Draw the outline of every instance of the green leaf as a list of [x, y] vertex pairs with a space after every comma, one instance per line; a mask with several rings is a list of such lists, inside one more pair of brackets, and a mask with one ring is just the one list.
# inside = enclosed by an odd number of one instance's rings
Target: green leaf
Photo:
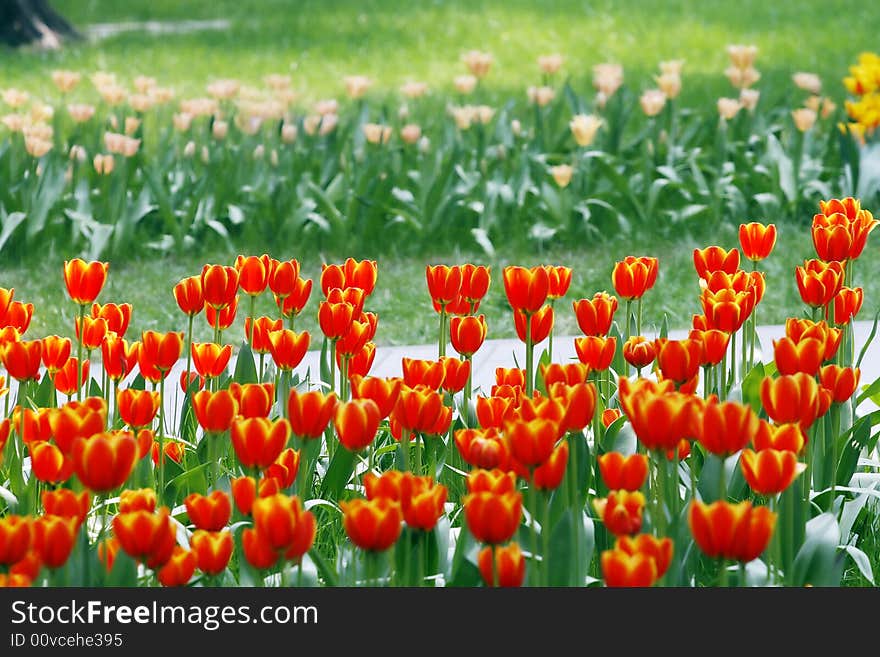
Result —
[[592, 520], [580, 509], [567, 509], [553, 529], [551, 534], [548, 561], [550, 586], [584, 586], [594, 546], [594, 528]]
[[334, 587], [337, 586], [338, 580], [336, 572], [329, 566], [318, 550], [313, 548], [308, 554], [315, 566], [319, 575], [323, 578], [326, 585], [330, 587]]
[[253, 354], [250, 347], [247, 342], [243, 342], [240, 348], [237, 358], [233, 376], [233, 380], [239, 384], [258, 383], [258, 376]]
[[54, 406], [54, 402], [56, 398], [54, 384], [51, 376], [44, 376], [34, 393], [32, 398], [35, 405], [39, 408], [44, 408]]
[[847, 545], [842, 547], [853, 560], [861, 573], [870, 584], [874, 585], [874, 579], [872, 567], [868, 556], [860, 549], [852, 545]]
[[4, 209], [2, 220], [2, 231], [0, 231], [0, 251], [2, 251], [3, 247], [17, 227], [25, 220], [27, 215], [22, 212], [15, 212], [6, 214]]
[[815, 586], [839, 586], [842, 573], [842, 560], [838, 558], [837, 551], [840, 540], [840, 529], [835, 516], [830, 513], [823, 513], [807, 522], [805, 540], [794, 561], [792, 578], [794, 586], [803, 586], [809, 584]]
[[355, 462], [355, 454], [339, 445], [331, 461], [321, 486], [321, 497], [334, 500], [338, 499], [341, 493], [350, 479], [354, 470]]
[[871, 330], [860, 352], [855, 366], [860, 367], [863, 359], [870, 345], [876, 336], [878, 325], [878, 320], [880, 320], [880, 310], [875, 315]]
[[483, 581], [477, 565], [477, 556], [481, 547], [465, 527], [461, 527], [458, 536], [450, 573], [448, 579], [448, 587], [472, 587], [480, 585]]
[[760, 414], [763, 408], [760, 396], [760, 389], [761, 383], [766, 376], [763, 363], [757, 363], [746, 376], [743, 381], [741, 390], [743, 402], [751, 406], [755, 413]]

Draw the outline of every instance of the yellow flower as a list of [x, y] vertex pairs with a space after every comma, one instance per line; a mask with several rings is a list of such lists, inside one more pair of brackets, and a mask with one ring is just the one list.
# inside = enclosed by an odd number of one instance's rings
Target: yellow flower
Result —
[[602, 119], [594, 115], [588, 115], [580, 114], [574, 116], [570, 122], [570, 128], [577, 144], [582, 147], [588, 146], [594, 141], [596, 133], [603, 123]]

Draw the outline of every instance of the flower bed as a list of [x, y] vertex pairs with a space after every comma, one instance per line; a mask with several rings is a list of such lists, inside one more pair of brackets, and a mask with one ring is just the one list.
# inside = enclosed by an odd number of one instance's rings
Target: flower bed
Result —
[[[320, 376], [306, 378], [299, 365], [317, 338], [295, 328], [314, 291], [295, 262], [241, 255], [232, 266], [210, 265], [173, 288], [185, 331], [144, 332], [136, 343], [125, 340], [131, 306], [96, 302], [108, 275], [107, 263], [75, 259], [64, 264], [64, 281], [77, 313], [74, 337], [24, 338], [32, 308], [15, 300], [13, 290], [0, 289], [2, 364], [17, 386], [0, 425], [2, 515], [0, 519], [0, 583], [7, 585], [199, 585], [586, 586], [839, 585], [845, 569], [872, 583], [876, 556], [865, 541], [876, 521], [877, 411], [859, 414], [860, 401], [877, 399], [880, 381], [862, 387], [851, 326], [864, 301], [853, 272], [877, 220], [854, 199], [823, 201], [811, 227], [817, 255], [794, 273], [807, 316], [794, 312], [767, 363], [755, 359], [757, 317], [766, 282], [758, 266], [775, 248], [775, 225], [742, 224], [738, 250], [713, 246], [693, 251], [702, 307], [686, 340], [643, 338], [641, 300], [654, 288], [660, 263], [653, 257], [628, 256], [614, 266], [613, 290], [571, 303], [583, 336], [574, 342], [579, 362], [554, 363], [552, 329], [572, 276], [567, 266], [505, 267], [500, 276], [527, 359], [498, 370], [495, 387], [473, 394], [470, 364], [489, 333], [479, 306], [493, 280], [488, 266], [427, 266], [425, 278], [439, 327], [437, 360], [402, 359], [402, 378], [370, 377], [379, 318], [366, 309], [380, 279], [374, 260], [325, 265], [315, 295], [322, 340]], [[222, 337], [241, 305], [248, 310], [247, 337], [230, 368], [233, 349]], [[269, 291], [279, 308], [276, 317], [254, 317], [255, 299]], [[192, 343], [193, 324], [202, 314], [215, 331], [212, 342]], [[184, 400], [169, 419], [167, 399], [178, 393]], [[166, 381], [182, 357], [187, 364], [179, 380]], [[101, 370], [95, 373], [90, 356], [100, 354]]]

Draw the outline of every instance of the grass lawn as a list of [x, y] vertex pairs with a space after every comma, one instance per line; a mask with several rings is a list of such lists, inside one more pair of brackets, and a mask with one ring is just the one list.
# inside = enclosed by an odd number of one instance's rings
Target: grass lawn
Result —
[[[615, 261], [628, 254], [660, 257], [660, 275], [656, 287], [645, 296], [644, 314], [646, 331], [658, 329], [665, 312], [671, 328], [689, 328], [692, 314], [700, 312], [697, 279], [692, 263], [692, 249], [714, 243], [729, 247], [737, 245], [733, 229], [724, 236], [689, 239], [674, 243], [656, 244], [647, 239], [614, 239], [577, 250], [555, 250], [497, 258], [494, 262], [475, 254], [431, 254], [420, 258], [388, 256], [379, 260], [379, 277], [376, 290], [366, 307], [380, 316], [377, 344], [393, 345], [435, 342], [438, 321], [431, 307], [424, 276], [425, 264], [474, 262], [492, 264], [493, 283], [481, 309], [487, 316], [490, 338], [514, 337], [513, 322], [504, 293], [501, 270], [506, 264], [564, 264], [574, 268], [572, 287], [563, 302], [557, 306], [556, 335], [579, 335], [570, 302], [605, 289], [613, 292], [610, 275]], [[143, 329], [169, 330], [186, 328], [184, 318], [175, 305], [171, 289], [180, 278], [199, 272], [203, 262], [231, 263], [237, 253], [227, 248], [210, 248], [206, 254], [162, 259], [118, 260], [112, 264], [107, 285], [99, 300], [133, 303], [135, 308], [130, 333], [134, 337]], [[74, 308], [65, 293], [61, 273], [63, 256], [53, 254], [32, 265], [8, 265], [0, 268], [0, 286], [15, 287], [15, 299], [35, 303], [36, 309], [30, 334], [37, 337], [54, 333], [72, 336]], [[813, 253], [808, 228], [781, 224], [777, 248], [761, 268], [767, 272], [767, 292], [758, 312], [761, 323], [780, 323], [803, 307], [798, 295], [793, 268]], [[272, 252], [277, 257], [299, 257], [303, 265], [303, 275], [317, 279], [309, 305], [296, 326], [319, 336], [316, 319], [319, 290], [317, 286], [321, 260], [319, 254], [301, 254], [292, 249], [279, 249]], [[860, 317], [869, 320], [876, 311], [880, 294], [880, 265], [875, 258], [864, 257], [856, 263], [856, 282], [865, 287], [866, 302]], [[243, 338], [243, 317], [247, 312], [246, 300], [240, 304], [238, 320], [226, 335], [236, 341]], [[196, 322], [198, 340], [210, 340], [210, 330], [202, 314]], [[259, 298], [258, 313], [276, 314], [269, 294]], [[342, 257], [325, 255], [327, 263], [341, 261]], [[245, 253], [258, 253], [244, 248]]]
[[[307, 99], [342, 95], [342, 76], [361, 72], [376, 79], [376, 96], [393, 90], [406, 79], [422, 79], [442, 91], [444, 104], [453, 77], [465, 71], [459, 55], [472, 47], [491, 51], [496, 59], [485, 93], [524, 100], [524, 87], [537, 81], [536, 56], [557, 50], [567, 57], [566, 69], [577, 89], [589, 88], [592, 64], [613, 59], [625, 65], [627, 84], [637, 89], [648, 87], [660, 59], [684, 58], [684, 103], [713, 102], [716, 96], [734, 94], [722, 73], [727, 64], [726, 43], [757, 43], [762, 80], [757, 86], [770, 102], [792, 93], [791, 73], [800, 69], [820, 73], [831, 96], [842, 98], [841, 78], [858, 53], [877, 44], [869, 21], [853, 20], [853, 14], [817, 0], [790, 5], [749, 0], [737, 4], [698, 0], [598, 2], [568, 0], [393, 3], [379, 0], [321, 2], [274, 0], [251, 3], [222, 0], [182, 3], [172, 0], [53, 0], [53, 5], [83, 30], [93, 23], [228, 19], [230, 30], [158, 35], [127, 31], [97, 43], [76, 43], [57, 53], [6, 51], [0, 54], [2, 86], [19, 85], [49, 96], [48, 73], [58, 66], [83, 71], [112, 70], [129, 79], [146, 73], [186, 94], [202, 94], [207, 80], [232, 76], [255, 84], [269, 72], [289, 72]], [[614, 238], [575, 249], [521, 254], [500, 252], [493, 264], [494, 284], [484, 305], [493, 338], [514, 335], [499, 272], [505, 264], [565, 263], [575, 270], [569, 301], [609, 287], [613, 262], [629, 253], [657, 255], [661, 260], [660, 283], [646, 298], [645, 317], [659, 325], [665, 312], [672, 327], [685, 327], [699, 308], [691, 249], [715, 242], [728, 247], [737, 244], [733, 225], [727, 233], [660, 243], [650, 234]], [[302, 253], [292, 245], [204, 246], [202, 252], [162, 259], [116, 259], [102, 301], [129, 301], [136, 305], [132, 330], [181, 328], [183, 323], [171, 296], [171, 286], [183, 276], [198, 273], [203, 262], [231, 262], [237, 252], [269, 252], [278, 257], [299, 257], [306, 275], [318, 277], [321, 261], [341, 261], [346, 254]], [[379, 287], [367, 306], [380, 316], [379, 344], [423, 343], [435, 340], [436, 324], [424, 282], [425, 263], [486, 262], [485, 255], [439, 252], [418, 257], [388, 256], [380, 259]], [[73, 253], [49, 253], [24, 264], [0, 264], [0, 285], [16, 288], [16, 298], [36, 304], [32, 334], [72, 333], [73, 308], [62, 292], [61, 263]], [[760, 310], [760, 321], [779, 322], [800, 306], [793, 275], [794, 266], [813, 253], [806, 226], [782, 226], [779, 246], [768, 264], [768, 291]], [[880, 265], [868, 255], [859, 262], [857, 280], [866, 287], [865, 318], [875, 311]], [[557, 334], [578, 332], [568, 305], [558, 309]], [[317, 301], [314, 296], [300, 327], [314, 330]], [[265, 297], [260, 311], [274, 313], [271, 300]], [[201, 339], [209, 338], [206, 322], [200, 319]]]
[[844, 94], [840, 79], [860, 51], [876, 47], [876, 33], [870, 21], [861, 21], [841, 3], [806, 0], [795, 4], [749, 0], [733, 3], [710, 0], [541, 0], [494, 0], [399, 2], [384, 0], [283, 0], [188, 2], [173, 0], [53, 0], [53, 5], [84, 31], [90, 24], [135, 21], [229, 20], [230, 30], [158, 35], [126, 31], [97, 43], [75, 44], [58, 53], [3, 53], [0, 58], [3, 86], [22, 85], [37, 90], [50, 70], [61, 66], [87, 72], [106, 68], [131, 79], [139, 74], [153, 75], [183, 93], [202, 93], [206, 80], [231, 76], [257, 84], [266, 73], [289, 72], [305, 98], [343, 95], [342, 76], [362, 73], [376, 80], [376, 95], [394, 89], [407, 79], [425, 79], [432, 87], [450, 91], [453, 76], [465, 72], [459, 56], [471, 47], [489, 50], [496, 59], [487, 86], [500, 97], [525, 98], [524, 87], [537, 81], [536, 56], [557, 51], [567, 57], [565, 69], [577, 89], [589, 87], [592, 64], [613, 60], [625, 66], [627, 83], [636, 89], [650, 87], [660, 59], [684, 58], [684, 102], [713, 101], [718, 95], [733, 95], [722, 73], [728, 62], [724, 48], [729, 43], [755, 43], [760, 49], [757, 67], [764, 77], [757, 87], [768, 97], [786, 96], [792, 89], [790, 74], [801, 69], [821, 74], [829, 94], [839, 99]]

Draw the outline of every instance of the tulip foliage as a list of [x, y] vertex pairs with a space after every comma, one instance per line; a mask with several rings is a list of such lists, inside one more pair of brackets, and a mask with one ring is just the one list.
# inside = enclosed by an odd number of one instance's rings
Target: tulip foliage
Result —
[[[662, 284], [661, 263], [651, 256], [626, 256], [609, 273], [610, 290], [564, 304], [572, 271], [565, 266], [507, 267], [499, 274], [526, 357], [523, 367], [498, 367], [490, 389], [474, 388], [474, 368], [491, 327], [478, 309], [497, 273], [476, 264], [426, 266], [426, 288], [440, 328], [436, 359], [402, 358], [399, 378], [371, 376], [379, 318], [368, 309], [381, 281], [375, 260], [326, 264], [316, 285], [300, 277], [298, 261], [241, 255], [233, 265], [209, 264], [173, 289], [183, 328], [126, 337], [132, 306], [98, 302], [110, 269], [102, 262], [67, 261], [63, 273], [75, 320], [70, 337], [26, 338], [12, 289], [0, 289], [0, 354], [5, 410], [0, 426], [0, 582], [28, 585], [257, 586], [606, 586], [838, 585], [845, 575], [874, 581], [867, 537], [877, 520], [870, 482], [877, 468], [877, 424], [880, 381], [861, 386], [853, 323], [864, 301], [852, 273], [877, 220], [853, 198], [822, 201], [811, 230], [817, 253], [785, 281], [766, 281], [759, 264], [773, 253], [777, 228], [756, 223], [742, 224], [737, 246], [694, 250], [698, 289], [692, 330], [678, 339], [645, 332], [640, 300]], [[759, 344], [756, 320], [767, 284], [796, 286], [804, 304], [771, 344]], [[552, 358], [554, 316], [571, 308], [584, 335], [574, 339], [575, 362]], [[224, 334], [230, 316], [248, 311], [244, 342], [234, 346]], [[274, 294], [278, 314], [253, 318], [255, 297]], [[322, 336], [296, 330], [296, 316], [316, 312]], [[196, 319], [214, 327], [214, 341], [196, 344], [191, 337]], [[317, 373], [302, 366], [309, 346], [321, 347]], [[829, 226], [847, 236], [823, 237]]]

